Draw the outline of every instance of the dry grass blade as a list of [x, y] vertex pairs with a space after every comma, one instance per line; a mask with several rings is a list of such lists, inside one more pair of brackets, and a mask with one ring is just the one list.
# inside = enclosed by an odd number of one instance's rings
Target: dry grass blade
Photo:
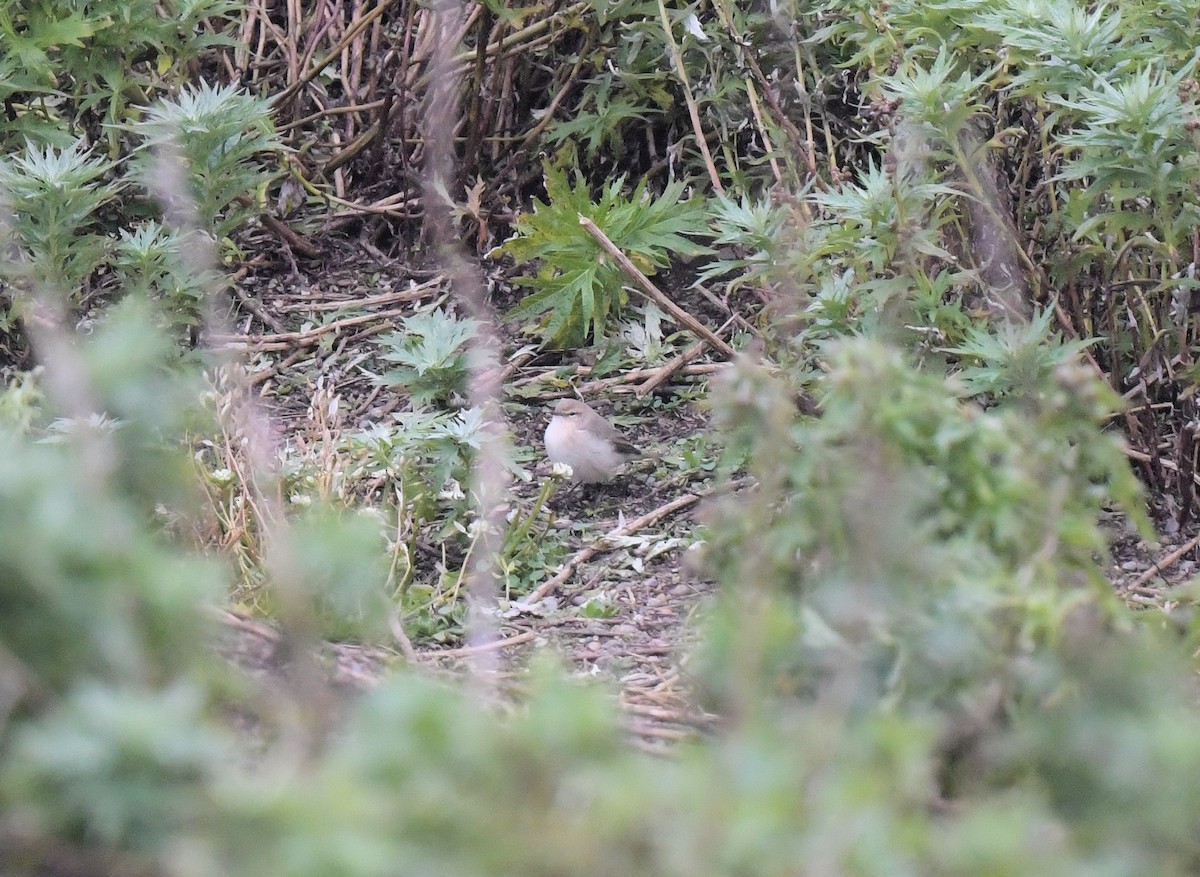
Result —
[[714, 190], [723, 196], [725, 190], [712, 158], [688, 77], [682, 55], [674, 38], [670, 20], [664, 0], [658, 0], [658, 8], [664, 34], [671, 54], [673, 69], [682, 86], [697, 145], [700, 150]]
[[438, 249], [458, 302], [479, 323], [470, 345], [468, 400], [482, 414], [488, 438], [480, 443], [472, 466], [470, 492], [478, 502], [475, 539], [465, 568], [467, 593], [471, 596], [466, 632], [467, 644], [476, 680], [490, 691], [491, 679], [498, 668], [492, 648], [483, 648], [499, 638], [487, 607], [495, 604], [499, 592], [496, 567], [505, 527], [503, 501], [506, 484], [504, 415], [500, 407], [499, 368], [495, 367], [499, 346], [490, 328], [496, 324], [477, 268], [468, 264], [459, 247], [449, 208], [438, 189], [452, 177], [454, 166], [453, 137], [459, 118], [459, 83], [452, 64], [452, 51], [464, 27], [469, 26], [471, 13], [462, 5], [449, 4], [431, 15], [438, 36], [430, 68], [435, 75], [427, 97], [423, 119], [426, 142], [426, 173], [424, 183], [428, 235]]

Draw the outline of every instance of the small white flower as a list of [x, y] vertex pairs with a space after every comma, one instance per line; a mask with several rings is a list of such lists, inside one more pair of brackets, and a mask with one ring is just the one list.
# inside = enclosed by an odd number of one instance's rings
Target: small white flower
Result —
[[438, 498], [451, 501], [463, 499], [466, 495], [458, 481], [454, 479], [450, 479], [438, 494]]
[[700, 42], [706, 42], [710, 39], [703, 30], [696, 15], [692, 12], [685, 20], [684, 25], [687, 32]]
[[209, 474], [210, 480], [219, 485], [223, 486], [227, 486], [232, 483], [234, 477], [232, 471], [227, 468], [213, 469]]

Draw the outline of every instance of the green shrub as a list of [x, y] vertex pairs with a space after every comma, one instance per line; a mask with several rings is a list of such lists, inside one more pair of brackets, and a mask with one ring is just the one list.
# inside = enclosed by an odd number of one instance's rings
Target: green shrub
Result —
[[[978, 162], [1002, 141], [977, 138], [1010, 91], [1042, 115], [1047, 149], [1031, 151], [1054, 222], [1044, 225], [1050, 278], [1109, 277], [1114, 263], [1142, 269], [1175, 291], [1188, 288], [1179, 247], [1192, 203], [1184, 134], [1140, 97], [1191, 113], [1187, 84], [1153, 65], [1187, 66], [1197, 16], [1150, 0], [1116, 9], [979, 0], [933, 4], [898, 2], [772, 8], [776, 20], [823, 23], [821, 57], [867, 64], [855, 82], [903, 108], [901, 126], [873, 132], [873, 147], [896, 152], [809, 196], [732, 194], [708, 217], [673, 184], [657, 199], [608, 184], [596, 203], [578, 177], [547, 173], [548, 202], [523, 221], [506, 251], [543, 264], [518, 315], [545, 315], [538, 329], [553, 344], [601, 337], [623, 303], [622, 278], [577, 226], [588, 215], [646, 270], [661, 268], [712, 220], [726, 253], [711, 274], [799, 293], [800, 319], [771, 325], [778, 369], [737, 366], [715, 403], [733, 469], [745, 463], [756, 484], [709, 507], [705, 567], [722, 585], [690, 668], [696, 688], [721, 715], [718, 730], [659, 759], [625, 746], [613, 696], [537, 668], [505, 710], [466, 691], [403, 671], [357, 700], [336, 701], [289, 665], [248, 698], [220, 672], [208, 622], [231, 572], [192, 550], [186, 528], [196, 507], [186, 446], [198, 422], [199, 376], [161, 330], [144, 293], [171, 302], [203, 284], [178, 266], [180, 237], [149, 224], [122, 235], [114, 259], [130, 294], [36, 373], [14, 379], [0, 404], [0, 871], [19, 876], [62, 872], [212, 875], [598, 875], [1195, 874], [1198, 865], [1193, 618], [1127, 612], [1103, 581], [1101, 511], [1114, 502], [1140, 523], [1140, 498], [1115, 437], [1101, 429], [1117, 401], [1075, 358], [1085, 344], [1052, 333], [1049, 308], [986, 327], [965, 300], [998, 292], [970, 246], [970, 206], [986, 199]], [[414, 581], [411, 568], [421, 527], [461, 546], [478, 534], [463, 491], [482, 415], [415, 412], [359, 434], [337, 433], [311, 455], [285, 458], [279, 484], [239, 484], [207, 446], [197, 455], [229, 509], [255, 508], [261, 583], [286, 623], [283, 645], [304, 650], [318, 634], [378, 639], [391, 612], [434, 637], [461, 621], [460, 571], [445, 563], [436, 582]], [[71, 296], [93, 271], [105, 166], [70, 144], [8, 161], [10, 199], [27, 198], [14, 223], [39, 278]], [[225, 90], [199, 88], [158, 106], [141, 130], [163, 146], [182, 117], [200, 121], [207, 133], [178, 142], [198, 186], [225, 161], [234, 186], [195, 193], [204, 231], [225, 235], [265, 176], [253, 163], [275, 146], [261, 106]], [[594, 93], [583, 104], [618, 129], [639, 114], [664, 44], [650, 36], [657, 8], [625, 2], [600, 9], [599, 24], [632, 32], [603, 104]], [[394, 345], [405, 385], [440, 403], [458, 386], [466, 328], [432, 317]], [[686, 28], [685, 61], [717, 72], [764, 15], [724, 6], [674, 9], [663, 17]], [[55, 17], [38, 5], [17, 22], [36, 46], [86, 48], [92, 5]], [[506, 584], [528, 586], [530, 566], [544, 563], [534, 512], [516, 522], [500, 559]], [[702, 118], [748, 119], [730, 74], [715, 78]], [[79, 194], [38, 189], [36, 169], [58, 163], [78, 178]], [[379, 537], [380, 518], [346, 509], [381, 492], [390, 545]], [[1157, 169], [1119, 167], [1120, 150], [1169, 162]], [[757, 157], [724, 163], [729, 177], [763, 170]], [[43, 197], [69, 221], [37, 227]], [[795, 386], [811, 394], [820, 416], [797, 414]], [[813, 42], [791, 39], [796, 65], [814, 58]], [[614, 149], [612, 137], [589, 135], [583, 148]], [[277, 493], [310, 512], [269, 506]], [[152, 173], [148, 150], [136, 160], [143, 180]], [[233, 721], [254, 738], [230, 742]], [[1037, 45], [1044, 22], [1064, 24]], [[36, 50], [16, 44], [36, 73]]]
[[768, 623], [781, 633], [777, 689], [811, 691], [844, 664], [846, 649], [856, 654], [853, 689], [865, 702], [893, 698], [945, 706], [964, 693], [1004, 677], [1004, 666], [1055, 641], [1063, 620], [1081, 601], [1113, 610], [1096, 556], [1106, 548], [1097, 520], [1102, 504], [1115, 497], [1135, 516], [1140, 515], [1137, 486], [1114, 437], [1103, 434], [1097, 425], [1111, 403], [1107, 389], [1074, 364], [1061, 363], [1008, 402], [985, 410], [967, 401], [944, 378], [915, 371], [895, 352], [863, 339], [830, 345], [819, 420], [795, 418], [783, 384], [750, 372], [735, 381], [726, 415], [732, 428], [731, 449], [748, 457], [763, 489], [748, 502], [734, 502], [711, 523], [714, 563], [726, 582], [754, 580], [756, 592], [785, 595], [796, 605]]
[[0, 201], [10, 212], [2, 229], [1, 243], [8, 251], [27, 254], [4, 261], [3, 278], [24, 288], [66, 293], [79, 289], [105, 257], [107, 242], [100, 230], [99, 209], [117, 196], [121, 186], [102, 179], [114, 168], [112, 163], [92, 156], [82, 142], [77, 141], [64, 149], [29, 145], [23, 154], [0, 162]]
[[629, 280], [580, 225], [580, 217], [591, 219], [646, 275], [668, 265], [671, 256], [704, 254], [708, 250], [687, 238], [705, 232], [703, 206], [695, 200], [680, 201], [684, 183], [669, 184], [658, 198], [649, 195], [643, 182], [628, 196], [621, 195], [625, 180], [619, 178], [603, 188], [594, 204], [588, 187], [577, 173], [573, 187], [564, 172], [548, 166], [545, 173], [547, 204], [535, 201], [533, 213], [518, 217], [513, 237], [498, 249], [522, 262], [539, 261], [537, 275], [517, 281], [534, 289], [508, 316], [512, 319], [545, 314], [535, 329], [544, 340], [556, 346], [580, 346], [589, 335], [595, 343], [603, 339], [610, 321], [618, 318], [628, 298], [622, 287]]
[[[1, 243], [13, 254], [0, 269], [0, 278], [20, 290], [53, 291], [76, 305], [97, 300], [96, 292], [113, 288], [104, 270], [115, 266], [126, 288], [152, 293], [163, 303], [165, 318], [179, 329], [199, 323], [199, 297], [216, 285], [193, 258], [189, 272], [180, 272], [179, 258], [198, 251], [194, 241], [181, 251], [176, 236], [202, 232], [223, 240], [256, 213], [272, 175], [263, 162], [279, 150], [266, 104], [233, 87], [183, 86], [190, 62], [215, 46], [234, 44], [219, 31], [222, 19], [240, 7], [229, 0], [133, 0], [129, 2], [0, 3], [7, 52], [0, 61], [0, 94], [7, 112], [0, 122], [0, 142], [10, 146], [0, 164]], [[129, 196], [134, 179], [164, 204], [175, 233], [140, 226], [148, 210]], [[173, 182], [167, 168], [182, 171]], [[25, 317], [20, 305], [9, 316]]]
[[[202, 27], [205, 22], [229, 16], [239, 5], [229, 0], [94, 0], [90, 2], [46, 0], [4, 0], [0, 6], [7, 52], [0, 58], [0, 99], [9, 110], [0, 120], [0, 141], [12, 146], [24, 140], [66, 148], [75, 137], [71, 132], [84, 130], [97, 135], [97, 123], [117, 127], [129, 118], [132, 106], [145, 103], [150, 95], [186, 77], [188, 64], [215, 45], [233, 45], [232, 39]], [[110, 158], [117, 152], [116, 129], [108, 128]]]
[[[255, 98], [232, 85], [216, 87], [203, 82], [198, 86], [185, 86], [176, 97], [161, 99], [146, 109], [144, 115], [126, 126], [140, 141], [133, 165], [133, 175], [151, 194], [167, 200], [169, 205], [196, 213], [192, 222], [221, 240], [259, 210], [256, 199], [271, 177], [271, 173], [258, 164], [265, 155], [276, 153], [279, 149], [266, 100]], [[161, 163], [177, 155], [188, 186], [186, 192], [173, 191], [163, 178]], [[250, 204], [242, 205], [239, 199], [249, 197]]]
[[434, 402], [447, 403], [456, 397], [465, 398], [467, 384], [469, 343], [477, 329], [477, 321], [458, 318], [439, 310], [426, 313], [419, 313], [402, 319], [402, 331], [382, 337], [380, 342], [387, 350], [381, 358], [396, 365], [381, 376], [385, 385], [403, 387], [416, 407], [424, 407]]

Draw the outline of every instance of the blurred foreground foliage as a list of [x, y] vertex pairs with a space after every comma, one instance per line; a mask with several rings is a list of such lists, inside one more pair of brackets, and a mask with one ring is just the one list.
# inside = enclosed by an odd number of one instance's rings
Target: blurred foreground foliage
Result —
[[[215, 612], [235, 576], [201, 550], [206, 515], [184, 446], [207, 429], [202, 377], [167, 334], [195, 321], [209, 281], [188, 270], [196, 232], [221, 239], [243, 221], [271, 176], [256, 163], [277, 148], [264, 105], [224, 87], [158, 89], [127, 74], [119, 47], [148, 41], [134, 72], [173, 71], [213, 37], [195, 25], [226, 3], [180, 3], [182, 29], [152, 3], [49, 5], [0, 3], [14, 30], [0, 176], [8, 202], [3, 273], [13, 317], [25, 320], [48, 285], [79, 307], [98, 278], [125, 293], [84, 338], [43, 329], [44, 372], [17, 376], [0, 399], [0, 866], [11, 875], [600, 875], [1193, 874], [1200, 870], [1194, 619], [1185, 610], [1132, 613], [1107, 589], [1100, 517], [1111, 502], [1140, 522], [1140, 498], [1116, 440], [1101, 428], [1119, 400], [1077, 361], [1087, 342], [1053, 337], [1047, 308], [1027, 320], [1012, 306], [1061, 288], [1078, 335], [1105, 335], [1104, 362], [1181, 375], [1166, 395], [1190, 400], [1195, 199], [1195, 11], [1147, 2], [1087, 12], [1071, 2], [825, 3], [697, 10], [631, 2], [581, 4], [583, 46], [616, 46], [575, 58], [585, 77], [571, 123], [545, 116], [560, 168], [590, 154], [602, 175], [636, 146], [640, 168], [678, 151], [697, 180], [698, 158], [665, 136], [680, 117], [680, 88], [660, 81], [667, 44], [680, 37], [690, 80], [707, 86], [699, 117], [728, 147], [717, 156], [732, 194], [707, 205], [720, 253], [708, 277], [765, 289], [801, 312], [770, 327], [777, 370], [739, 363], [715, 401], [735, 463], [746, 462], [757, 486], [710, 506], [704, 569], [722, 584], [691, 666], [699, 693], [724, 720], [714, 735], [656, 759], [624, 745], [612, 696], [543, 666], [511, 715], [466, 692], [402, 671], [353, 703], [335, 701], [303, 655], [328, 630], [382, 637], [386, 613], [416, 594], [406, 533], [384, 546], [377, 521], [346, 511], [337, 486], [346, 457], [304, 477], [303, 516], [272, 507], [268, 475], [218, 466], [207, 473], [232, 540], [246, 540], [249, 574], [265, 580], [295, 664], [259, 703], [213, 654]], [[524, 311], [547, 337], [580, 342], [623, 306], [625, 293], [578, 237], [577, 214], [598, 205], [649, 269], [699, 232], [700, 203], [609, 184], [594, 206], [581, 179], [562, 170], [508, 252], [543, 261]], [[353, 437], [355, 461], [401, 475], [396, 507], [423, 521], [434, 499], [459, 509], [475, 423], [470, 412]], [[396, 377], [429, 402], [453, 397], [460, 371], [458, 330], [433, 320], [391, 345]], [[170, 152], [173, 130], [196, 126], [196, 142], [176, 145], [196, 174], [164, 193], [196, 208], [183, 225], [126, 192], [160, 184], [150, 146]], [[1023, 174], [1015, 227], [1031, 232], [1046, 265], [1032, 271], [991, 191], [1004, 168]], [[746, 48], [750, 38], [803, 85], [751, 126], [758, 93], [773, 86]], [[861, 97], [877, 127], [859, 133], [828, 107]], [[816, 163], [786, 112], [833, 145]], [[633, 147], [623, 133], [647, 118], [668, 123]], [[1047, 21], [1078, 37], [1052, 47]], [[114, 237], [109, 211], [131, 221]], [[505, 16], [491, 4], [481, 32]], [[821, 416], [796, 411], [802, 393]]]
[[200, 59], [237, 43], [221, 31], [243, 7], [232, 0], [103, 0], [59, 3], [46, 0], [0, 0], [0, 94], [5, 110], [0, 120], [0, 248], [0, 349], [8, 359], [27, 356], [24, 321], [30, 318], [28, 293], [53, 291], [63, 309], [79, 317], [136, 288], [156, 303], [160, 321], [194, 341], [202, 320], [201, 301], [221, 280], [210, 270], [208, 253], [225, 256], [237, 250], [231, 238], [258, 214], [281, 149], [265, 101], [233, 85], [213, 86], [198, 75]]
[[[731, 453], [748, 458], [760, 487], [711, 506], [706, 564], [724, 585], [694, 665], [700, 689], [725, 718], [720, 732], [662, 759], [624, 745], [612, 696], [543, 665], [516, 714], [504, 715], [463, 691], [402, 671], [356, 702], [334, 707], [300, 683], [253, 709], [263, 749], [251, 749], [229, 729], [231, 710], [245, 709], [244, 695], [204, 644], [223, 574], [188, 548], [186, 466], [161, 447], [200, 416], [186, 400], [197, 379], [159, 343], [132, 357], [127, 338], [158, 338], [146, 310], [129, 302], [68, 360], [3, 395], [0, 660], [4, 715], [0, 761], [0, 848], [5, 874], [352, 875], [427, 874], [730, 875], [753, 874], [1190, 874], [1200, 865], [1196, 816], [1200, 811], [1191, 625], [1158, 613], [1136, 617], [1110, 595], [1100, 574], [1098, 511], [1112, 497], [1137, 515], [1137, 491], [1115, 443], [1096, 424], [1112, 402], [1108, 389], [1068, 362], [1046, 371], [1035, 385], [985, 410], [965, 398], [961, 384], [916, 370], [898, 351], [864, 339], [827, 347], [819, 387], [822, 419], [798, 417], [787, 382], [749, 362], [739, 365], [716, 403], [730, 427]], [[366, 579], [362, 527], [330, 513], [279, 542], [305, 546], [277, 569], [304, 571], [283, 617], [330, 610], [320, 595]], [[114, 418], [107, 426], [81, 420], [52, 389], [69, 366], [71, 384]], [[328, 724], [335, 709], [338, 733], [308, 733]]]

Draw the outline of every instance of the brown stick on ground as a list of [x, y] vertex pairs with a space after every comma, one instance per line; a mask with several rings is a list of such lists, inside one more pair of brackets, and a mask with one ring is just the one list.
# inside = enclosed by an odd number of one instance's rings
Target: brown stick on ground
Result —
[[532, 603], [542, 599], [559, 586], [568, 580], [575, 569], [595, 556], [612, 548], [609, 540], [634, 533], [666, 516], [695, 503], [702, 497], [697, 494], [686, 494], [604, 535], [590, 545], [577, 552], [558, 572], [525, 598], [523, 602]]
[[596, 240], [599, 245], [637, 285], [642, 293], [675, 319], [679, 324], [693, 332], [715, 349], [729, 358], [735, 357], [735, 351], [729, 344], [721, 339], [710, 329], [686, 312], [655, 286], [591, 219], [579, 214], [578, 220], [581, 226]]
[[534, 639], [537, 635], [537, 631], [528, 631], [507, 638], [492, 640], [479, 645], [469, 646], [447, 650], [430, 650], [421, 653], [423, 656], [436, 658], [457, 657], [476, 655], [482, 652], [492, 651], [524, 643]]
[[1161, 576], [1178, 562], [1189, 552], [1195, 549], [1200, 543], [1200, 534], [1162, 558], [1153, 562], [1150, 568], [1141, 574], [1130, 587], [1130, 590], [1143, 586], [1157, 576]]
[[[635, 394], [640, 398], [645, 396], [669, 379], [689, 362], [701, 354], [707, 346], [706, 342], [702, 340], [693, 345], [666, 364], [657, 369], [653, 375], [636, 389]], [[735, 317], [731, 317], [721, 328], [717, 330], [718, 335], [722, 334], [735, 322]]]
[[282, 332], [271, 335], [259, 334], [234, 335], [230, 334], [214, 334], [205, 336], [209, 345], [242, 345], [256, 349], [286, 349], [287, 346], [312, 344], [328, 333], [347, 328], [378, 322], [381, 329], [394, 328], [387, 322], [392, 318], [398, 319], [411, 313], [411, 308], [395, 308], [341, 319], [304, 331]]

